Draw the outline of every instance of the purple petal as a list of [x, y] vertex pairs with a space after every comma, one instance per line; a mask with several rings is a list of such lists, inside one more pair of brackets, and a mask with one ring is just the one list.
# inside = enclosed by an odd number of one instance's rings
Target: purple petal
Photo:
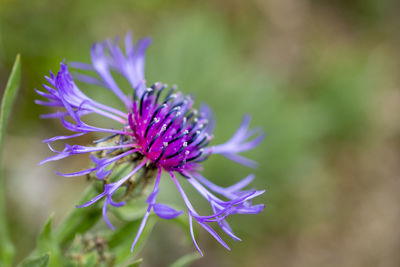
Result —
[[183, 213], [183, 211], [178, 211], [166, 205], [157, 203], [153, 205], [153, 210], [160, 218], [167, 219], [173, 219], [177, 217]]
[[77, 208], [87, 207], [91, 205], [99, 200], [107, 194], [107, 192], [102, 192], [102, 193], [98, 195], [91, 200], [81, 205], [78, 205]]
[[56, 172], [56, 174], [57, 174], [64, 177], [72, 177], [86, 175], [94, 171], [95, 170], [97, 169], [95, 168], [91, 168], [89, 169], [88, 169], [76, 172], [70, 173], [62, 173]]
[[121, 207], [127, 204], [126, 203], [125, 201], [121, 202], [114, 202], [110, 197], [109, 204], [115, 207]]
[[78, 62], [69, 62], [69, 64], [71, 68], [84, 70], [93, 71], [94, 69], [92, 65], [90, 64]]
[[201, 116], [203, 113], [204, 117], [208, 120], [208, 123], [206, 127], [206, 131], [208, 134], [212, 134], [214, 130], [215, 126], [216, 120], [215, 116], [210, 107], [206, 104], [202, 103], [200, 106], [200, 112]]
[[243, 165], [254, 169], [258, 167], [258, 163], [257, 162], [242, 156], [236, 154], [224, 153], [223, 156], [233, 161]]
[[201, 255], [202, 256], [203, 256], [203, 252], [202, 251], [198, 245], [194, 235], [193, 226], [193, 222], [191, 213], [189, 211], [189, 220], [190, 232], [192, 240], [197, 250], [198, 250]]
[[[253, 181], [254, 177], [254, 175], [252, 174], [246, 177], [240, 181], [235, 184], [225, 188], [220, 186], [216, 185], [198, 173], [195, 173], [194, 176], [200, 182], [211, 190], [228, 198], [232, 198], [236, 197], [234, 193], [235, 193], [243, 188]], [[185, 172], [184, 175], [190, 177], [193, 176], [189, 174]]]
[[[218, 220], [217, 222], [223, 231], [227, 234], [235, 241], [242, 241], [241, 239], [234, 234], [231, 228], [228, 223], [225, 219], [221, 220]], [[212, 206], [213, 212], [216, 213], [217, 211], [216, 207], [213, 204]]]
[[103, 218], [107, 224], [110, 228], [111, 230], [115, 230], [114, 226], [111, 223], [108, 218], [107, 213], [107, 207], [109, 203], [110, 196], [107, 196], [107, 198], [103, 205], [102, 212]]
[[158, 169], [158, 174], [156, 180], [152, 193], [149, 197], [147, 201], [148, 202], [150, 203], [145, 214], [145, 215], [142, 220], [141, 224], [134, 240], [131, 247], [131, 252], [133, 252], [133, 250], [136, 244], [139, 239], [142, 232], [144, 228], [150, 213], [151, 212], [152, 204], [155, 202], [157, 193], [162, 171], [161, 172], [161, 168]]
[[235, 241], [242, 241], [241, 239], [234, 234], [231, 228], [227, 222], [226, 220], [220, 220], [222, 221], [218, 221], [218, 223], [223, 231], [227, 234]]
[[244, 207], [237, 209], [238, 213], [243, 214], [257, 214], [261, 212], [265, 207], [265, 205], [263, 204], [260, 204], [249, 207]]
[[55, 141], [68, 139], [81, 136], [87, 133], [77, 133], [77, 134], [65, 136], [58, 136], [51, 138], [43, 140], [44, 143], [54, 142]]
[[124, 104], [128, 107], [129, 107], [129, 102], [126, 95], [123, 93], [116, 83], [111, 74], [109, 70], [108, 65], [104, 51], [104, 46], [106, 45], [99, 43], [95, 43], [92, 47], [91, 52], [92, 64], [94, 68], [97, 73], [102, 79], [105, 84], [106, 84], [108, 89], [112, 91], [115, 95], [119, 97]]
[[250, 174], [252, 175], [249, 175], [237, 183], [227, 188], [226, 189], [232, 192], [235, 192], [242, 189], [252, 182], [254, 179], [254, 174]]
[[77, 73], [73, 73], [74, 78], [78, 80], [79, 81], [89, 84], [91, 84], [96, 85], [101, 87], [105, 87], [105, 84], [96, 78], [88, 75]]
[[142, 233], [146, 224], [148, 218], [150, 213], [150, 207], [149, 207], [146, 212], [141, 222], [139, 229], [131, 246], [131, 252], [133, 252], [134, 248]]
[[263, 139], [264, 139], [266, 135], [264, 133], [260, 133], [259, 136], [258, 136], [252, 140], [246, 143], [240, 145], [240, 152], [241, 152], [253, 149], [254, 148], [259, 144], [260, 144]]
[[61, 107], [62, 105], [62, 103], [56, 102], [46, 102], [42, 100], [34, 100], [34, 103], [39, 105], [53, 107]]
[[52, 161], [56, 161], [67, 157], [71, 155], [68, 153], [59, 153], [59, 154], [52, 156], [38, 163], [38, 165], [41, 165], [48, 162]]
[[[212, 147], [206, 149], [205, 153], [221, 154], [231, 160], [250, 167], [256, 167], [256, 162], [241, 156], [237, 154], [254, 148], [264, 139], [265, 135], [261, 132], [260, 128], [256, 128], [248, 130], [250, 122], [250, 116], [246, 115], [243, 119], [238, 129], [232, 137], [226, 143]], [[257, 134], [252, 140], [248, 140]]]
[[153, 192], [150, 194], [146, 201], [149, 204], [154, 204], [156, 200], [156, 197], [159, 191], [158, 188], [154, 188]]
[[230, 250], [230, 248], [222, 239], [210, 226], [205, 223], [204, 223], [200, 221], [197, 222], [212, 235], [217, 241], [227, 249]]

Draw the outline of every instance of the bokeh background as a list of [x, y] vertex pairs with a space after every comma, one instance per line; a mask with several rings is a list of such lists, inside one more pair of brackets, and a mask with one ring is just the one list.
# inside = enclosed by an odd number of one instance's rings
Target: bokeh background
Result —
[[[70, 171], [84, 168], [89, 162], [85, 156], [37, 167], [37, 162], [52, 154], [41, 140], [65, 132], [57, 120], [39, 120], [39, 114], [48, 111], [34, 104], [35, 94], [33, 88], [40, 88], [49, 70], [57, 71], [61, 60], [89, 62], [89, 49], [93, 42], [118, 35], [122, 36], [129, 30], [133, 30], [136, 38], [150, 35], [154, 40], [147, 54], [146, 76], [149, 82], [161, 81], [178, 85], [183, 92], [195, 94], [197, 103], [207, 102], [216, 113], [217, 122], [214, 145], [226, 141], [239, 125], [243, 113], [252, 114], [252, 126], [262, 126], [268, 136], [258, 148], [245, 155], [261, 163], [256, 170], [240, 166], [216, 155], [205, 163], [205, 176], [222, 185], [231, 184], [250, 173], [256, 173], [255, 186], [268, 191], [257, 200], [268, 206], [262, 214], [250, 216], [233, 216], [230, 220], [233, 228], [244, 241], [239, 243], [229, 242], [233, 250], [229, 253], [202, 229], [198, 228], [200, 246], [204, 248], [205, 256], [192, 266], [400, 266], [400, 181], [400, 89], [400, 37], [399, 2], [395, 0], [318, 1], [314, 0], [229, 0], [195, 1], [172, 0], [120, 1], [0, 0], [0, 89], [4, 87], [16, 54], [22, 54], [22, 86], [8, 132], [4, 154], [8, 213], [11, 225], [11, 234], [18, 247], [18, 260], [27, 255], [34, 248], [36, 235], [50, 213], [55, 212], [56, 223], [75, 205], [88, 183], [84, 178], [66, 179], [55, 175], [53, 170]], [[183, 230], [173, 224], [158, 223], [141, 255], [144, 259], [144, 266], [165, 266], [194, 248]], [[163, 188], [164, 199], [181, 203], [177, 192], [165, 176]], [[88, 94], [107, 101], [105, 91], [98, 88], [87, 88]], [[195, 195], [197, 205], [207, 206]]]

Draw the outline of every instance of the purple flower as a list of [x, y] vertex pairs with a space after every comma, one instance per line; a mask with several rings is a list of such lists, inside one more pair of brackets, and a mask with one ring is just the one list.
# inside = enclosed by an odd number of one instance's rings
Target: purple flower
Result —
[[[252, 199], [265, 192], [254, 190], [243, 190], [255, 177], [251, 175], [229, 187], [219, 187], [201, 175], [201, 162], [213, 154], [220, 154], [238, 163], [252, 167], [256, 166], [255, 162], [238, 154], [256, 147], [265, 136], [259, 128], [249, 129], [250, 117], [245, 116], [238, 130], [229, 141], [224, 144], [213, 146], [207, 146], [211, 140], [215, 120], [208, 106], [201, 105], [199, 111], [193, 108], [193, 99], [189, 96], [184, 95], [175, 88], [158, 82], [147, 88], [144, 74], [145, 52], [150, 43], [150, 38], [141, 39], [133, 47], [130, 33], [125, 38], [125, 54], [120, 48], [117, 41], [106, 40], [102, 43], [95, 43], [91, 50], [92, 64], [78, 63], [71, 63], [73, 68], [87, 72], [91, 70], [92, 75], [77, 73], [75, 79], [87, 84], [94, 84], [112, 91], [121, 101], [124, 106], [122, 111], [100, 103], [86, 96], [77, 86], [72, 77], [66, 64], [62, 61], [60, 70], [55, 77], [51, 72], [49, 77], [45, 77], [50, 85], [43, 85], [47, 92], [35, 91], [48, 101], [36, 100], [37, 104], [56, 108], [56, 112], [42, 115], [43, 118], [59, 118], [66, 129], [72, 131], [72, 135], [58, 136], [45, 140], [55, 155], [39, 163], [57, 160], [77, 154], [89, 153], [94, 164], [92, 168], [68, 174], [59, 174], [68, 177], [94, 173], [99, 180], [105, 181], [104, 191], [90, 201], [78, 207], [86, 207], [104, 198], [103, 216], [110, 228], [114, 228], [107, 217], [107, 206], [111, 205], [116, 207], [123, 206], [126, 202], [114, 202], [113, 197], [115, 192], [140, 170], [155, 170], [156, 175], [154, 188], [147, 200], [148, 207], [131, 249], [133, 249], [141, 234], [151, 211], [165, 219], [173, 219], [184, 212], [156, 202], [162, 171], [168, 173], [175, 184], [187, 207], [192, 239], [197, 249], [202, 253], [195, 240], [192, 225], [193, 219], [212, 235], [215, 239], [228, 249], [230, 249], [208, 223], [216, 222], [226, 234], [235, 240], [240, 240], [233, 232], [226, 220], [230, 214], [257, 214], [264, 208], [263, 204], [252, 205]], [[177, 173], [184, 177], [210, 204], [213, 212], [209, 215], [201, 215], [195, 210], [175, 175]], [[84, 135], [92, 132], [104, 133], [108, 136], [95, 142], [97, 146], [66, 145], [62, 151], [54, 150], [49, 143]], [[133, 156], [132, 170], [125, 176], [114, 182], [106, 182], [106, 178], [111, 174], [113, 164]], [[120, 124], [119, 128], [103, 128], [90, 125], [82, 120], [83, 116], [92, 113], [97, 114]], [[114, 73], [118, 73], [125, 78], [133, 89], [131, 95], [125, 95], [113, 77]], [[110, 144], [109, 140], [116, 140], [117, 136], [119, 141]], [[102, 153], [103, 157], [96, 157], [97, 153]]]

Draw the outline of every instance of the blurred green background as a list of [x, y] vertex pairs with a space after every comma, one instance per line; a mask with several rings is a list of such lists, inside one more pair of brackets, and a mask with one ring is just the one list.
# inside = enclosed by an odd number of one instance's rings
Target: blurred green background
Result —
[[[190, 1], [176, 0], [118, 1], [0, 0], [0, 89], [4, 87], [16, 54], [22, 54], [22, 86], [6, 140], [4, 162], [6, 177], [7, 203], [13, 239], [18, 246], [17, 256], [20, 260], [34, 248], [36, 235], [50, 213], [55, 212], [56, 223], [74, 206], [87, 184], [86, 178], [65, 179], [55, 175], [53, 170], [70, 171], [85, 168], [90, 161], [84, 156], [37, 167], [37, 162], [51, 154], [41, 140], [65, 132], [58, 120], [39, 120], [39, 114], [48, 112], [45, 108], [34, 105], [35, 94], [32, 88], [40, 88], [49, 70], [57, 71], [62, 60], [88, 62], [91, 43], [133, 30], [136, 38], [150, 35], [154, 40], [147, 54], [146, 77], [149, 82], [161, 81], [178, 85], [183, 92], [195, 94], [197, 103], [207, 102], [215, 112], [217, 120], [214, 144], [222, 143], [231, 136], [245, 113], [252, 114], [252, 126], [262, 126], [268, 135], [262, 145], [245, 155], [261, 163], [256, 171], [240, 166], [216, 155], [204, 164], [204, 175], [218, 184], [228, 185], [253, 172], [256, 176], [254, 186], [268, 190], [258, 201], [268, 206], [262, 214], [249, 216], [232, 216], [230, 221], [234, 230], [245, 241], [238, 243], [229, 242], [233, 250], [229, 253], [202, 229], [198, 228], [200, 244], [206, 255], [192, 266], [400, 266], [400, 209], [398, 204], [400, 200], [400, 127], [399, 52], [400, 38], [399, 2], [395, 0], [318, 1], [314, 0], [234, 0]], [[164, 266], [180, 256], [195, 249], [184, 232], [174, 224], [162, 222], [157, 225], [141, 255], [144, 259], [144, 266]], [[163, 190], [164, 199], [177, 202], [180, 196], [165, 176]], [[106, 99], [105, 90], [90, 88], [88, 93], [100, 99]], [[206, 207], [206, 203], [195, 195], [193, 203]]]

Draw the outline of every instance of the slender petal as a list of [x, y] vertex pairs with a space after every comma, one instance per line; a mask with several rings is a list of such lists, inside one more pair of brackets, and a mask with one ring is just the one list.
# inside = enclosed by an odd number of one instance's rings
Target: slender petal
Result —
[[[246, 115], [243, 119], [236, 133], [232, 136], [230, 140], [223, 144], [219, 145], [210, 148], [205, 152], [216, 154], [220, 154], [226, 157], [231, 160], [246, 166], [254, 168], [257, 166], [256, 162], [241, 156], [237, 154], [254, 148], [265, 138], [265, 134], [258, 128], [248, 130], [250, 122], [250, 116]], [[249, 141], [247, 140], [256, 134], [256, 137]]]
[[135, 246], [140, 237], [145, 226], [151, 211], [152, 205], [155, 203], [156, 199], [156, 195], [158, 191], [158, 188], [161, 176], [161, 169], [158, 170], [158, 175], [155, 183], [153, 191], [150, 195], [147, 201], [149, 202], [149, 204], [146, 212], [144, 217], [143, 218], [138, 231], [133, 242], [131, 246], [131, 252], [133, 252]]
[[173, 219], [177, 217], [183, 213], [183, 211], [178, 211], [166, 205], [162, 204], [155, 203], [153, 206], [153, 210], [160, 218], [167, 219]]

